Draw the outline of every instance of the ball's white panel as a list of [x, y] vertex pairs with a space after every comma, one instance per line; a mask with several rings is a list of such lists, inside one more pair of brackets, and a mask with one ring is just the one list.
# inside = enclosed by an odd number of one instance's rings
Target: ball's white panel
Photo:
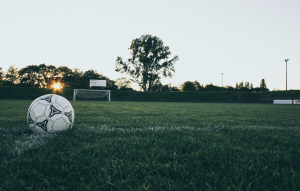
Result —
[[37, 117], [45, 115], [45, 110], [47, 106], [48, 105], [41, 104], [37, 102], [37, 104], [34, 104], [31, 110], [32, 110], [36, 117]]
[[64, 97], [58, 96], [56, 96], [56, 103], [62, 106], [63, 107], [71, 106], [70, 105], [69, 101], [67, 101]]
[[66, 106], [65, 108], [64, 106], [64, 112], [69, 112], [73, 110], [74, 109], [70, 106]]
[[62, 118], [60, 119], [59, 119], [55, 121], [54, 122], [52, 127], [54, 131], [59, 131], [66, 130], [68, 129], [68, 125], [66, 121]]
[[34, 105], [38, 104], [38, 101], [40, 100], [36, 99], [30, 104], [32, 105], [30, 105], [28, 110], [31, 110], [34, 106]]
[[53, 132], [54, 130], [53, 129], [53, 125], [54, 121], [52, 119], [48, 119], [47, 130], [49, 132]]
[[70, 118], [69, 116], [65, 115], [62, 116], [62, 117], [67, 123], [71, 123]]

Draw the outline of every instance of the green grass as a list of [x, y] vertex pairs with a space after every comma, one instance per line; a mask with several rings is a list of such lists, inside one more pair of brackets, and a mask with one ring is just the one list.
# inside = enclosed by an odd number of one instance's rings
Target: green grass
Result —
[[71, 102], [75, 111], [75, 123], [73, 129], [69, 131], [43, 135], [35, 135], [31, 133], [26, 123], [26, 116], [27, 110], [32, 100], [0, 100], [0, 160], [0, 190], [154, 190], [300, 190], [300, 117], [300, 107], [296, 105], [248, 104], [141, 102], [93, 102], [87, 101]]

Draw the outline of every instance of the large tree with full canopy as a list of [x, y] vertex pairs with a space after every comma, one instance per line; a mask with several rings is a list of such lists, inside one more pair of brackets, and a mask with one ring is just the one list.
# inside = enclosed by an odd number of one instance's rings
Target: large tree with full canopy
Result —
[[168, 46], [164, 46], [163, 41], [156, 36], [148, 35], [142, 35], [141, 37], [133, 40], [131, 45], [129, 49], [132, 57], [128, 59], [128, 62], [123, 62], [122, 58], [118, 57], [116, 61], [116, 71], [119, 72], [128, 74], [132, 77], [132, 81], [138, 83], [141, 88], [145, 91], [151, 91], [151, 87], [158, 81], [160, 80], [160, 76], [167, 77], [171, 77], [175, 71], [174, 63], [178, 60], [178, 56], [176, 54], [172, 59], [168, 60], [171, 53]]

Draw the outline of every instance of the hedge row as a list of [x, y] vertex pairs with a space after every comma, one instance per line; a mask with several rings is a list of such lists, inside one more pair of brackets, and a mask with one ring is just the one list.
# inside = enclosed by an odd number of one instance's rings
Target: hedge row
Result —
[[11, 86], [3, 87], [5, 86], [0, 86], [0, 98], [3, 99], [34, 99], [40, 96], [47, 94], [57, 94], [67, 98], [67, 99], [71, 99], [72, 97], [72, 89], [66, 89], [62, 91], [55, 91], [52, 89], [45, 88], [25, 87], [17, 87]]
[[[145, 92], [131, 91], [111, 90], [111, 100], [114, 101], [184, 101], [207, 102], [231, 102], [258, 103], [272, 103], [272, 99], [300, 99], [300, 91], [295, 90], [293, 91], [283, 91], [261, 92], [238, 92], [234, 91], [220, 92], [160, 92]], [[73, 98], [73, 89], [66, 88], [61, 91], [55, 91], [52, 89], [37, 88], [29, 87], [8, 87], [0, 86], [0, 99], [34, 99], [42, 95], [54, 93], [65, 97], [70, 100], [74, 99]]]

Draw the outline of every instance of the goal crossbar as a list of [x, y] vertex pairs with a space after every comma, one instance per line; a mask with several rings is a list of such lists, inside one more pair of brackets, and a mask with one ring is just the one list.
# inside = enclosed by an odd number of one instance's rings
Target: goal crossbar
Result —
[[109, 100], [110, 102], [111, 92], [110, 90], [98, 90], [82, 89], [74, 89], [73, 100], [74, 101], [76, 101], [76, 97], [87, 98], [94, 99], [99, 98], [106, 97], [108, 98], [108, 102]]

